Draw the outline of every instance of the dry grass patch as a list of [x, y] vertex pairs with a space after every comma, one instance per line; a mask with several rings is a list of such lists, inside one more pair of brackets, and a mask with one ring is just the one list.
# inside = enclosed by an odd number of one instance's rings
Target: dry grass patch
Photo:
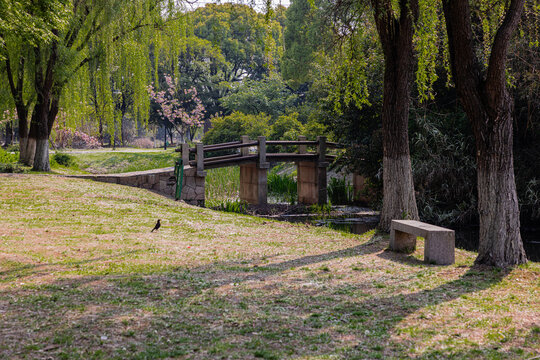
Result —
[[[246, 216], [215, 212], [178, 203], [140, 189], [80, 180], [38, 176], [0, 176], [0, 358], [15, 359], [128, 359], [184, 358], [189, 359], [285, 359], [467, 358], [530, 358], [537, 355], [540, 346], [539, 285], [540, 264], [532, 263], [509, 271], [471, 266], [475, 254], [457, 249], [455, 266], [434, 266], [421, 263], [423, 242], [412, 256], [387, 252], [388, 238], [371, 232], [360, 236], [314, 227], [274, 222]], [[158, 217], [163, 221], [159, 232], [149, 233]]]

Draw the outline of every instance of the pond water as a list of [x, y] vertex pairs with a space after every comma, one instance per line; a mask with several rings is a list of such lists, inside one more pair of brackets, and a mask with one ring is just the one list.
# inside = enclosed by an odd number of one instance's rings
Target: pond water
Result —
[[[376, 228], [378, 224], [378, 219], [373, 217], [362, 217], [360, 218], [344, 218], [317, 220], [311, 220], [312, 223], [319, 226], [327, 226], [334, 229], [345, 231], [357, 234], [361, 234]], [[540, 227], [522, 227], [521, 234], [528, 259], [536, 262], [540, 261]], [[479, 230], [478, 226], [472, 227], [454, 229], [456, 232], [455, 237], [456, 247], [472, 251], [477, 251], [478, 247]]]

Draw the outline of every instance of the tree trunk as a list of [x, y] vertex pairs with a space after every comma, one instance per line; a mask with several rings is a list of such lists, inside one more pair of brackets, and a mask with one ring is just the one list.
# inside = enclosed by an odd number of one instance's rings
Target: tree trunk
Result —
[[[479, 253], [475, 263], [504, 267], [527, 262], [520, 233], [520, 225], [518, 201], [515, 186], [511, 139], [512, 135], [511, 120], [502, 126], [502, 132], [493, 132], [486, 140], [491, 143], [498, 143], [501, 149], [505, 149], [504, 153], [479, 151], [477, 158], [478, 168], [478, 208], [480, 223]], [[505, 141], [510, 140], [510, 145]]]
[[12, 120], [8, 121], [6, 125], [5, 138], [5, 146], [8, 146], [12, 144], [13, 142], [13, 131]]
[[413, 74], [413, 46], [412, 39], [414, 31], [414, 22], [417, 18], [418, 4], [416, 0], [400, 1], [401, 12], [399, 20], [395, 18], [390, 4], [385, 0], [372, 0], [375, 10], [375, 19], [385, 58], [382, 123], [383, 135], [383, 204], [379, 227], [385, 231], [389, 231], [392, 219], [418, 219], [418, 212], [416, 204], [412, 174], [408, 137], [409, 104], [410, 100], [409, 84]]
[[513, 123], [512, 119], [513, 101], [506, 88], [505, 66], [507, 50], [511, 36], [517, 25], [523, 6], [523, 0], [512, 0], [505, 17], [496, 34], [487, 68], [484, 72], [475, 52], [469, 4], [468, 0], [444, 0], [443, 5], [448, 35], [452, 72], [460, 100], [472, 126], [476, 142], [477, 154], [476, 158], [477, 164], [478, 208], [480, 225], [478, 256], [475, 263], [504, 267], [525, 263], [526, 258], [520, 233], [519, 209], [514, 176], [513, 155]]
[[49, 99], [46, 97], [41, 99], [41, 95], [38, 95], [38, 101], [34, 110], [33, 119], [32, 126], [35, 130], [31, 132], [31, 136], [29, 139], [35, 140], [35, 147], [33, 163], [33, 171], [50, 171], [49, 154], [49, 146], [48, 142], [49, 134]]

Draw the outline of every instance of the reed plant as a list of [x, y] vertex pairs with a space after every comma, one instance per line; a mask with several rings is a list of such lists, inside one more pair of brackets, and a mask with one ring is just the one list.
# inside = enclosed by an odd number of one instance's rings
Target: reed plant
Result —
[[353, 187], [350, 183], [346, 178], [335, 178], [333, 177], [329, 179], [328, 188], [328, 195], [329, 199], [333, 204], [338, 205], [347, 205], [353, 203], [354, 199], [354, 191]]
[[240, 171], [238, 166], [228, 167], [212, 169], [207, 170], [207, 175], [205, 181], [205, 190], [206, 206], [213, 208], [218, 208], [222, 206], [226, 206], [226, 203], [235, 200], [239, 199], [240, 177]]
[[273, 169], [268, 176], [268, 191], [269, 195], [275, 198], [279, 201], [285, 201], [294, 204], [297, 198], [297, 181], [294, 174], [281, 174]]

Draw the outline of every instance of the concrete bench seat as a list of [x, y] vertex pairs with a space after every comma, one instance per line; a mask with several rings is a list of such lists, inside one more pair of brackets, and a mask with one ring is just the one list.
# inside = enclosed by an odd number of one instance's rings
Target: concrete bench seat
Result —
[[428, 263], [433, 263], [443, 265], [453, 264], [455, 261], [455, 234], [453, 230], [448, 229], [429, 224], [414, 220], [392, 220], [391, 226], [390, 243], [390, 248], [392, 251], [405, 252], [412, 252], [416, 247], [416, 240], [417, 236], [425, 238], [424, 253], [424, 261]]

